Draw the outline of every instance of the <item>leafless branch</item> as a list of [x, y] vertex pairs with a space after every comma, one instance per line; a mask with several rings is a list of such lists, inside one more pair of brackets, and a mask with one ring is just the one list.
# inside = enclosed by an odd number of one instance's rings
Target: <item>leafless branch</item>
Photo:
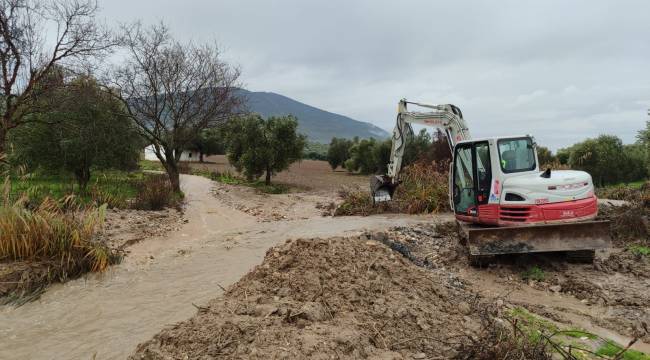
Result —
[[[72, 69], [107, 54], [116, 43], [108, 30], [96, 22], [97, 4], [95, 0], [0, 0], [0, 66], [2, 73], [0, 92], [0, 153], [4, 152], [7, 132], [27, 121], [30, 114], [41, 111], [36, 107], [43, 104], [40, 100], [62, 83], [49, 81], [49, 77], [55, 69], [62, 67]], [[51, 28], [56, 28], [55, 34], [50, 40], [43, 36]]]
[[222, 61], [218, 46], [202, 45], [175, 41], [164, 23], [145, 28], [139, 23], [129, 25], [123, 26], [120, 41], [128, 54], [127, 58], [113, 72], [113, 85], [139, 128], [142, 135], [152, 144], [158, 158], [162, 160], [172, 181], [172, 186], [177, 179], [177, 163], [183, 150], [198, 136], [199, 132], [207, 128], [216, 126], [229, 118], [241, 103], [235, 94], [238, 86], [239, 70]]

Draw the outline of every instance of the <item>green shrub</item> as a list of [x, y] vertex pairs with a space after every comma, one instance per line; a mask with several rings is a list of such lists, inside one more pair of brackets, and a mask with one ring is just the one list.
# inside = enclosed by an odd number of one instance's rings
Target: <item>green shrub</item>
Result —
[[542, 269], [537, 266], [533, 266], [521, 273], [521, 278], [524, 280], [545, 281], [546, 273]]

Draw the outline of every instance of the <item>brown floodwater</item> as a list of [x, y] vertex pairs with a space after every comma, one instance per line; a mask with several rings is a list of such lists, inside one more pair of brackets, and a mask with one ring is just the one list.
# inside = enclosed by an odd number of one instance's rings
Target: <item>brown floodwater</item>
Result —
[[335, 236], [355, 233], [368, 229], [374, 230], [423, 221], [423, 217], [385, 216], [361, 217], [316, 217], [304, 220], [259, 223], [253, 217], [219, 203], [211, 194], [211, 181], [193, 176], [184, 176], [183, 183], [187, 201], [186, 217], [190, 220], [180, 230], [163, 237], [149, 240], [133, 245], [124, 261], [103, 274], [92, 274], [82, 278], [53, 286], [38, 300], [17, 308], [10, 306], [0, 306], [0, 359], [123, 359], [133, 352], [137, 344], [149, 339], [164, 327], [191, 317], [196, 311], [196, 307], [222, 294], [221, 286], [231, 285], [262, 260], [268, 248], [290, 238]]

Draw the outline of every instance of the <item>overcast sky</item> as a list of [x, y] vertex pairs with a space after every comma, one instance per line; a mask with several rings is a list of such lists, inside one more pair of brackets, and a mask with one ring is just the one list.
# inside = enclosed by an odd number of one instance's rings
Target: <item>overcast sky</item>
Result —
[[388, 130], [393, 128], [397, 101], [401, 98], [428, 103], [454, 103], [462, 109], [474, 137], [531, 133], [541, 143], [554, 149], [603, 133], [617, 134], [626, 143], [633, 142], [637, 131], [644, 126], [650, 106], [650, 1], [459, 1], [405, 1], [207, 0], [100, 0], [101, 16], [110, 24], [141, 19], [145, 24], [163, 20], [180, 40], [216, 41], [221, 47], [227, 60], [240, 66], [245, 87], [250, 90], [276, 92], [317, 107], [373, 123]]

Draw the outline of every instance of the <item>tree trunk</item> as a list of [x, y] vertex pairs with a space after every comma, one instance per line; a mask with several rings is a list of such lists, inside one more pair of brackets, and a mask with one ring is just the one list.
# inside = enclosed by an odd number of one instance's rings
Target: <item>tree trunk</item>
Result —
[[86, 188], [91, 176], [90, 169], [91, 168], [85, 167], [78, 169], [75, 172], [75, 176], [81, 191], [84, 192], [86, 191]]
[[271, 185], [271, 169], [268, 167], [267, 166], [266, 173], [265, 184], [267, 185]]
[[6, 149], [7, 131], [2, 124], [0, 124], [0, 163], [6, 163], [7, 161], [5, 147]]
[[181, 191], [180, 186], [180, 178], [178, 169], [176, 165], [175, 164], [171, 165], [171, 164], [167, 166], [167, 171], [171, 186], [173, 192], [179, 192]]
[[202, 163], [204, 162], [204, 156], [203, 152], [199, 152], [199, 162]]

